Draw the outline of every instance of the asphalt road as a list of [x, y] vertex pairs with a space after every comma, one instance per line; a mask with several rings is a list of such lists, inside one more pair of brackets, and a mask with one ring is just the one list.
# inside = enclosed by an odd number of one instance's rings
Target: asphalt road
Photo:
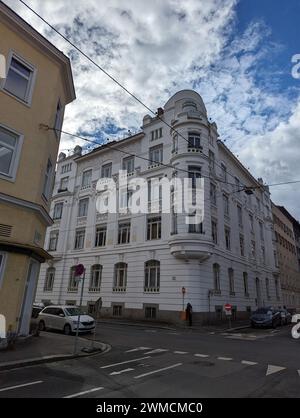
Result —
[[300, 340], [292, 339], [289, 326], [274, 330], [251, 330], [230, 334], [201, 333], [190, 330], [172, 330], [110, 324], [103, 324], [99, 327], [97, 339], [112, 345], [112, 350], [106, 353], [85, 358], [13, 370], [0, 373], [0, 398], [17, 397], [91, 397], [100, 399], [105, 398], [163, 398], [260, 397], [300, 397]]

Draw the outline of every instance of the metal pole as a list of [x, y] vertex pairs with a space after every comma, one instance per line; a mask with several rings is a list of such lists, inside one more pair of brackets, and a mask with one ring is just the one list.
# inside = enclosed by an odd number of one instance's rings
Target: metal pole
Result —
[[81, 279], [82, 281], [81, 293], [80, 300], [79, 309], [79, 313], [77, 323], [76, 335], [75, 339], [74, 348], [74, 355], [78, 354], [77, 353], [78, 339], [79, 329], [80, 323], [81, 311], [83, 296], [84, 286], [85, 276], [85, 272], [86, 270], [84, 268], [83, 278]]

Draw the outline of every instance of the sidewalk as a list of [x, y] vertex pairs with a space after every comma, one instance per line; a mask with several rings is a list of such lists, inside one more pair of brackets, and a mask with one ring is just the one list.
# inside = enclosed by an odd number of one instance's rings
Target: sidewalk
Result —
[[91, 353], [83, 352], [82, 349], [91, 347], [92, 341], [81, 337], [78, 338], [78, 348], [76, 356], [74, 353], [74, 348], [75, 336], [67, 336], [57, 333], [51, 332], [41, 332], [39, 337], [30, 337], [26, 339], [17, 341], [13, 349], [0, 350], [0, 371], [32, 365], [60, 361], [74, 358], [83, 357], [107, 351], [111, 348], [107, 345], [95, 340], [94, 346], [95, 350]]

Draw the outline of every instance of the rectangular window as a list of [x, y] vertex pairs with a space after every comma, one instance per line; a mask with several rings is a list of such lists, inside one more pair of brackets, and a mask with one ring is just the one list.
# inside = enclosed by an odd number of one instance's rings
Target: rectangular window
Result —
[[[193, 223], [189, 223], [189, 233], [193, 233], [202, 234], [203, 232], [203, 223], [196, 223], [198, 224]], [[194, 217], [194, 215], [193, 214], [190, 218]]]
[[197, 166], [189, 166], [188, 169], [188, 178], [192, 180], [191, 182], [192, 184], [192, 188], [195, 189], [196, 189], [197, 185], [197, 179], [201, 179], [201, 167]]
[[113, 316], [116, 317], [121, 317], [122, 315], [122, 305], [114, 305], [113, 308]]
[[243, 278], [244, 290], [244, 294], [247, 298], [249, 296], [248, 283], [248, 274], [247, 272], [243, 272]]
[[225, 227], [225, 241], [226, 249], [228, 250], [232, 249], [231, 248], [230, 229], [227, 227]]
[[278, 279], [275, 279], [275, 288], [276, 296], [277, 300], [280, 300], [279, 288], [279, 284]]
[[201, 142], [201, 137], [199, 133], [195, 133], [191, 132], [188, 135], [188, 148], [191, 149], [202, 149]]
[[228, 269], [229, 282], [229, 286], [230, 294], [233, 295], [235, 294], [235, 290], [234, 275], [234, 270], [231, 268]]
[[6, 253], [2, 252], [0, 252], [0, 290], [1, 288], [4, 276], [4, 272], [6, 257]]
[[217, 198], [216, 194], [217, 192], [215, 184], [211, 183], [210, 184], [210, 194], [211, 204], [216, 205], [217, 203]]
[[149, 165], [157, 164], [163, 162], [163, 147], [162, 145], [158, 145], [149, 149]]
[[134, 172], [134, 157], [132, 157], [131, 156], [123, 159], [123, 164], [122, 166], [123, 170], [127, 171], [127, 174], [133, 174]]
[[90, 169], [91, 170], [84, 171], [82, 177], [82, 183], [81, 188], [84, 189], [91, 187], [92, 175], [92, 170]]
[[80, 200], [79, 199], [78, 212], [78, 217], [87, 217], [88, 213], [89, 198], [85, 198]]
[[250, 213], [249, 215], [250, 229], [251, 233], [254, 233], [254, 222], [253, 217]]
[[47, 164], [47, 165], [45, 173], [43, 189], [43, 195], [48, 201], [51, 196], [52, 190], [52, 181], [53, 167], [51, 162], [49, 158]]
[[101, 171], [101, 177], [104, 178], [111, 178], [112, 176], [112, 163], [108, 163], [108, 164], [103, 165]]
[[239, 238], [240, 244], [240, 254], [241, 256], [245, 256], [245, 250], [244, 237], [241, 233]]
[[56, 220], [60, 220], [62, 218], [63, 208], [63, 202], [58, 202], [60, 203], [56, 203], [54, 207], [53, 215], [53, 219]]
[[57, 104], [55, 120], [54, 126], [55, 130], [54, 131], [57, 138], [58, 139], [60, 139], [61, 135], [61, 131], [63, 123], [64, 109], [64, 108], [62, 105], [60, 99]]
[[0, 174], [9, 177], [15, 177], [18, 161], [18, 156], [20, 148], [22, 144], [22, 138], [18, 135], [0, 126]]
[[103, 226], [97, 226], [96, 229], [95, 246], [96, 247], [101, 247], [106, 245], [106, 239], [107, 229], [106, 225], [101, 225]]
[[256, 255], [256, 250], [255, 241], [252, 240], [251, 243], [251, 257], [255, 259]]
[[163, 129], [161, 128], [159, 128], [151, 132], [151, 141], [153, 141], [162, 137], [163, 135]]
[[58, 242], [59, 232], [57, 231], [53, 231], [50, 233], [49, 244], [49, 251], [55, 251], [57, 250], [57, 246]]
[[243, 222], [242, 207], [238, 205], [237, 205], [238, 221], [239, 227], [243, 228], [241, 227], [243, 227]]
[[145, 310], [145, 318], [148, 319], [156, 319], [156, 308], [154, 307], [146, 307]]
[[61, 178], [60, 182], [60, 186], [58, 192], [63, 192], [68, 190], [68, 187], [69, 177], [63, 177], [65, 178]]
[[265, 264], [266, 260], [265, 248], [263, 245], [261, 248], [262, 260], [263, 264]]
[[223, 194], [223, 198], [224, 214], [225, 216], [229, 216], [229, 199], [227, 195]]
[[236, 177], [235, 178], [236, 191], [239, 191], [241, 188], [240, 180]]
[[215, 171], [215, 157], [214, 153], [210, 150], [209, 151], [209, 165], [210, 171], [214, 173]]
[[225, 165], [223, 164], [221, 164], [221, 177], [224, 182], [227, 182], [227, 169]]
[[259, 222], [260, 236], [261, 241], [264, 241], [264, 233], [263, 226], [262, 222]]
[[63, 165], [61, 168], [61, 174], [63, 174], [71, 171], [72, 167], [72, 163], [70, 163]]
[[147, 223], [147, 240], [152, 240], [161, 239], [161, 217], [159, 216], [160, 217], [148, 218]]
[[119, 224], [118, 239], [118, 244], [125, 244], [130, 243], [130, 222], [125, 222], [127, 223], [121, 223]]
[[13, 54], [10, 62], [6, 80], [5, 81], [4, 90], [5, 90], [19, 99], [28, 104], [31, 101], [35, 69], [34, 71], [34, 67], [26, 63], [20, 58]]
[[84, 248], [85, 234], [85, 229], [79, 229], [81, 230], [77, 230], [75, 236], [75, 244], [74, 249], [82, 249]]
[[257, 206], [258, 211], [262, 210], [261, 209], [261, 205], [260, 200], [259, 198], [256, 198]]
[[213, 220], [212, 220], [211, 224], [212, 230], [212, 239], [215, 244], [219, 243], [218, 242], [218, 236], [217, 225], [217, 221]]
[[270, 300], [270, 293], [269, 280], [270, 279], [266, 278], [266, 291], [267, 299]]

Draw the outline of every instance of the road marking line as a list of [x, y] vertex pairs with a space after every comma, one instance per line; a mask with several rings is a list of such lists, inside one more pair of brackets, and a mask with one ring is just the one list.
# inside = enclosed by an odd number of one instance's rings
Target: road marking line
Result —
[[140, 358], [127, 361], [116, 363], [100, 367], [101, 369], [105, 369], [108, 368], [113, 367], [124, 364], [135, 362], [146, 359], [150, 358], [152, 356], [148, 356]]
[[178, 367], [182, 365], [184, 363], [178, 363], [176, 364], [175, 364], [171, 366], [156, 370], [152, 371], [151, 372], [136, 376], [133, 378], [137, 379], [150, 375], [157, 373], [160, 373], [158, 372], [163, 371]]
[[251, 365], [256, 365], [259, 363], [255, 362], [247, 361], [244, 360], [240, 362], [243, 363], [241, 364], [248, 365], [253, 366]]
[[0, 392], [2, 392], [15, 389], [28, 386], [39, 384], [44, 382], [40, 380], [41, 381], [36, 381], [24, 384], [22, 384], [14, 386], [2, 388], [1, 387]]
[[286, 369], [285, 367], [270, 365], [268, 365], [267, 372], [266, 371], [266, 376], [268, 376], [272, 374], [276, 373], [285, 369]]
[[152, 348], [148, 347], [139, 347], [137, 348], [131, 349], [126, 351], [126, 353], [136, 352], [137, 351], [149, 350]]
[[188, 352], [180, 351], [174, 351], [174, 354], [180, 354], [181, 355], [188, 354]]
[[129, 369], [125, 369], [120, 371], [110, 373], [111, 376], [118, 375], [128, 372], [135, 370], [132, 368], [127, 368]]
[[211, 356], [204, 354], [194, 354], [194, 356], [203, 358], [207, 358]]
[[103, 389], [105, 388], [102, 387], [99, 387], [95, 388], [85, 391], [70, 395], [62, 397], [65, 398], [73, 398], [77, 397], [90, 393], [102, 390]]
[[216, 359], [224, 361], [232, 361], [233, 359], [232, 358], [224, 357], [219, 357]]
[[164, 352], [169, 351], [168, 349], [154, 349], [154, 350], [144, 353], [147, 354], [152, 354]]

